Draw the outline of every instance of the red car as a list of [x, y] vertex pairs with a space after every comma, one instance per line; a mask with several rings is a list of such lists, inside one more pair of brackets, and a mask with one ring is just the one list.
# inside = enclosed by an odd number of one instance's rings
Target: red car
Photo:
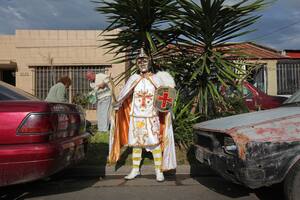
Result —
[[245, 81], [243, 84], [243, 91], [244, 101], [249, 110], [264, 110], [274, 108], [281, 106], [283, 102], [287, 99], [287, 97], [277, 96], [272, 96], [268, 95], [248, 82]]
[[[243, 84], [243, 88], [242, 89], [244, 102], [249, 110], [251, 111], [260, 110], [264, 110], [274, 108], [281, 106], [283, 102], [287, 99], [287, 97], [277, 96], [272, 96], [265, 93], [248, 82], [244, 80]], [[230, 87], [229, 89], [225, 89], [225, 88], [221, 86], [221, 93], [228, 96], [232, 94], [235, 90]]]
[[0, 175], [0, 186], [15, 184], [34, 180], [51, 175], [84, 158], [87, 150], [87, 140], [89, 135], [85, 129], [85, 118], [83, 110], [80, 107], [73, 104], [61, 103], [52, 103], [38, 100], [37, 98], [3, 82], [0, 81]]

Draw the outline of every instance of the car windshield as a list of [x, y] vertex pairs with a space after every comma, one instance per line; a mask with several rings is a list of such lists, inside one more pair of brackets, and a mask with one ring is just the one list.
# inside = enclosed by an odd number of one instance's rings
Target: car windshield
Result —
[[300, 90], [297, 91], [282, 104], [284, 104], [299, 103], [300, 101]]
[[1, 81], [0, 82], [0, 101], [5, 100], [39, 100], [38, 98], [22, 90], [8, 84]]

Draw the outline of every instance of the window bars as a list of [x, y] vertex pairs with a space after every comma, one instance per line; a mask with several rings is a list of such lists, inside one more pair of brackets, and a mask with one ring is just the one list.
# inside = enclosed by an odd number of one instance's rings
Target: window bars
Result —
[[300, 60], [282, 60], [277, 63], [277, 94], [280, 95], [290, 95], [300, 89]]
[[[107, 73], [108, 69], [112, 65], [94, 65], [90, 66], [38, 66], [34, 67], [34, 80], [35, 96], [42, 100], [45, 99], [51, 86], [55, 84], [59, 79], [60, 77], [64, 76], [68, 76], [72, 79], [72, 84], [69, 89], [67, 94], [70, 102], [72, 102], [73, 97], [80, 95], [85, 95], [91, 90], [90, 86], [90, 82], [86, 79], [86, 74], [89, 70], [95, 73]], [[88, 105], [87, 109], [96, 109], [96, 105]]]

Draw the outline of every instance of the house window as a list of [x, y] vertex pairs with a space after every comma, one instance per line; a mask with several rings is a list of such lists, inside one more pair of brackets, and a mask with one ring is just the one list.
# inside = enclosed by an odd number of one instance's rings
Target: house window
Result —
[[[34, 67], [35, 77], [34, 75], [35, 91], [35, 95], [40, 99], [44, 100], [46, 97], [51, 86], [55, 84], [60, 77], [64, 76], [68, 76], [72, 79], [72, 84], [67, 92], [68, 92], [69, 102], [72, 102], [72, 98], [77, 95], [87, 94], [91, 90], [89, 82], [86, 78], [86, 72], [91, 71], [97, 73], [106, 73], [108, 69], [112, 65], [97, 65], [95, 66], [40, 66]], [[96, 109], [96, 105], [88, 105], [88, 109]]]
[[298, 60], [282, 60], [277, 63], [277, 94], [280, 95], [290, 95], [300, 89], [300, 61]]
[[[258, 88], [262, 91], [266, 93], [267, 93], [267, 69], [266, 64], [260, 64], [255, 68], [257, 69], [252, 70], [250, 74], [247, 78], [247, 81], [254, 85], [254, 86]], [[252, 66], [250, 66], [250, 69], [254, 67]]]

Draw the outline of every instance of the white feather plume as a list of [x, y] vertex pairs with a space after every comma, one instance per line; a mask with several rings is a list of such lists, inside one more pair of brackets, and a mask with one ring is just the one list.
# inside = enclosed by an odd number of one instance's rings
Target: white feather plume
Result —
[[164, 71], [160, 71], [156, 73], [156, 77], [157, 75], [162, 82], [162, 86], [167, 86], [173, 88], [175, 88], [176, 85], [174, 79], [168, 72]]

